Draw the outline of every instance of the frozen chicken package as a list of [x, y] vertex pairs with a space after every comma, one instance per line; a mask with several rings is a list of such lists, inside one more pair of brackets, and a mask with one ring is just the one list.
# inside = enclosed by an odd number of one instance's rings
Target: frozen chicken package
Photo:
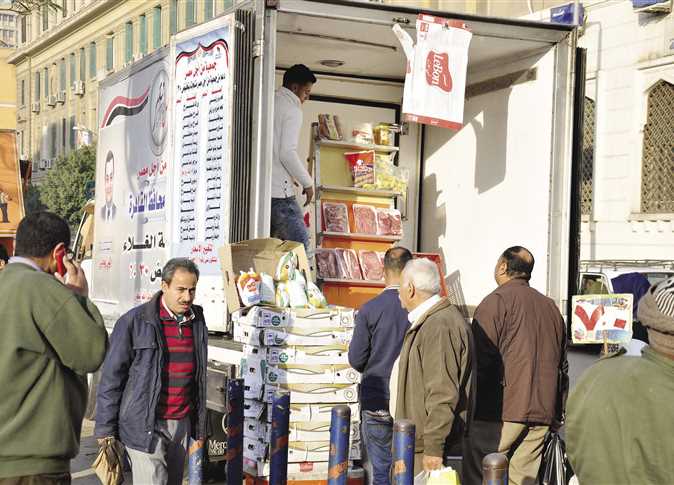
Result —
[[275, 305], [275, 284], [272, 276], [264, 272], [260, 274], [261, 281], [260, 282], [260, 289], [261, 303], [266, 304]]
[[472, 33], [467, 30], [463, 22], [428, 15], [420, 14], [417, 19], [417, 39], [412, 51], [410, 47], [410, 37], [402, 29], [394, 27], [394, 32], [401, 42], [408, 57], [408, 68], [405, 81], [403, 100], [403, 112], [407, 121], [454, 129], [463, 127], [463, 116], [468, 54]]
[[240, 275], [237, 281], [237, 286], [241, 302], [245, 306], [250, 306], [259, 304], [261, 300], [260, 284], [261, 284], [260, 276], [252, 269], [248, 272], [240, 272]]

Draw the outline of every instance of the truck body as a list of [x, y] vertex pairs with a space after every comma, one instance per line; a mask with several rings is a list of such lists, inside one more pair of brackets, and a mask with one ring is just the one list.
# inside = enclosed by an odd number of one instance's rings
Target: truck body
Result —
[[23, 189], [17, 146], [17, 139], [15, 130], [4, 130], [0, 131], [0, 242], [7, 250], [10, 255], [13, 253], [14, 241], [18, 224], [24, 216]]
[[[414, 36], [418, 10], [365, 2], [285, 0], [270, 2], [254, 0], [238, 3], [230, 13], [176, 35], [170, 46], [152, 54], [100, 83], [100, 114], [95, 207], [86, 212], [95, 222], [83, 225], [92, 235], [79, 237], [93, 249], [89, 265], [92, 297], [111, 327], [119, 316], [159, 289], [160, 269], [169, 257], [194, 257], [204, 269], [196, 302], [204, 306], [210, 331], [227, 331], [227, 310], [217, 255], [219, 244], [269, 236], [274, 96], [285, 69], [299, 62], [308, 65], [319, 77], [310, 100], [303, 105], [304, 124], [299, 145], [300, 157], [309, 156], [311, 125], [320, 113], [336, 114], [347, 125], [368, 122], [403, 123], [401, 110], [406, 58], [391, 28], [397, 23]], [[423, 252], [442, 253], [450, 296], [470, 316], [478, 302], [494, 288], [493, 268], [500, 253], [510, 245], [527, 246], [537, 259], [531, 285], [552, 298], [564, 311], [569, 294], [569, 265], [574, 253], [572, 186], [574, 157], [575, 31], [567, 26], [443, 13], [435, 15], [462, 20], [474, 35], [470, 45], [463, 129], [456, 131], [409, 123], [396, 141], [400, 149], [395, 163], [409, 170], [410, 180], [404, 208], [404, 247]], [[226, 334], [211, 337], [209, 359], [237, 365], [241, 356]], [[192, 134], [190, 122], [200, 116], [201, 129]], [[219, 214], [217, 229], [210, 221]], [[116, 162], [110, 167], [109, 152]]]

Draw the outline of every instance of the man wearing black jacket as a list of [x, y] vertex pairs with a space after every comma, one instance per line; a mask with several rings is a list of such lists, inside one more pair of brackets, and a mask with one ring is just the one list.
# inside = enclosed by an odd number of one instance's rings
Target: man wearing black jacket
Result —
[[349, 349], [349, 362], [354, 369], [362, 373], [360, 397], [361, 411], [361, 431], [365, 457], [364, 464], [368, 477], [368, 483], [372, 485], [390, 485], [392, 430], [393, 421], [389, 408], [389, 382], [393, 364], [399, 355], [405, 334], [409, 326], [408, 313], [401, 306], [399, 298], [400, 275], [405, 266], [412, 258], [410, 251], [400, 246], [387, 250], [384, 262], [386, 288], [381, 294], [364, 305], [357, 314], [354, 333]]

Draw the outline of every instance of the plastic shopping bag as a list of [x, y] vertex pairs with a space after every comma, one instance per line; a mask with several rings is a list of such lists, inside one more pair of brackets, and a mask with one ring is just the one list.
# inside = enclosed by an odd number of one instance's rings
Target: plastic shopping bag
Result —
[[565, 444], [563, 440], [557, 432], [549, 432], [546, 438], [544, 448], [543, 457], [540, 470], [540, 483], [543, 485], [565, 485], [569, 483], [570, 478], [573, 474], [566, 455]]
[[446, 467], [439, 470], [435, 470], [430, 472], [423, 471], [416, 476], [414, 480], [414, 485], [460, 485], [459, 477], [456, 471], [450, 467]]

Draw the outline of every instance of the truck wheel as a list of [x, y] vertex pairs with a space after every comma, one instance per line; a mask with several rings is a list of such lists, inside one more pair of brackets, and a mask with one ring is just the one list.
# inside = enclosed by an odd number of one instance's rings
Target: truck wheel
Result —
[[92, 374], [88, 374], [87, 378], [89, 390], [88, 395], [87, 404], [85, 412], [84, 418], [90, 420], [94, 420], [95, 417], [96, 407], [97, 387], [100, 380], [100, 370]]

